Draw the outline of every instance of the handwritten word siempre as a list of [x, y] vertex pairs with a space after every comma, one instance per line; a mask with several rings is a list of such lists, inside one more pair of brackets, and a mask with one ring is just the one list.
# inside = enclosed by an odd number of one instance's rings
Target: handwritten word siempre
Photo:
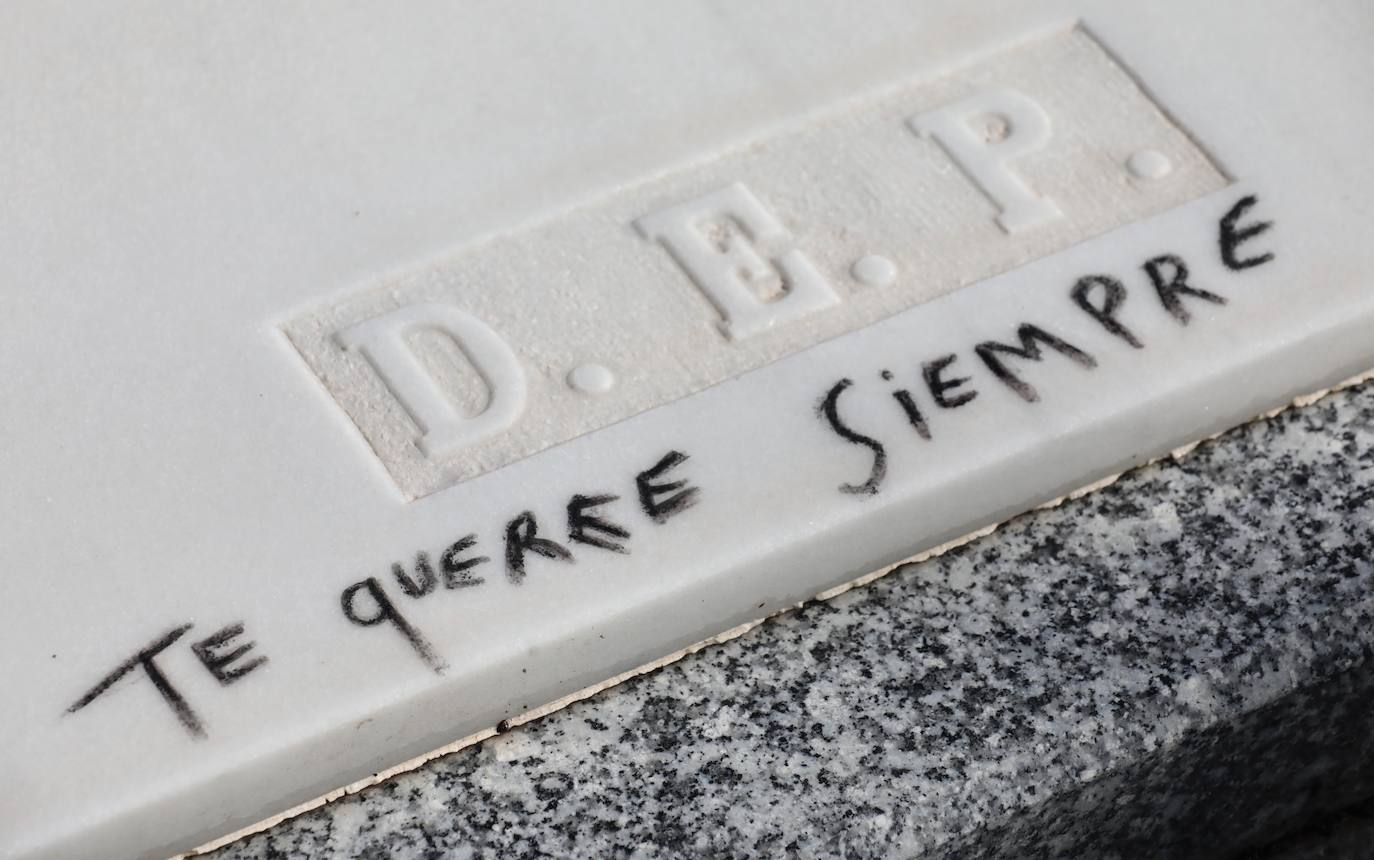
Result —
[[[973, 353], [992, 375], [1028, 404], [1039, 401], [1038, 390], [1024, 378], [1018, 362], [1041, 362], [1051, 350], [1088, 371], [1098, 365], [1093, 355], [1036, 324], [1027, 322], [1016, 327], [1014, 344], [988, 340], [974, 345]], [[1188, 326], [1192, 318], [1189, 303], [1227, 304], [1226, 298], [1191, 282], [1187, 263], [1178, 254], [1166, 253], [1147, 259], [1141, 267], [1159, 304], [1178, 325]], [[1070, 301], [1108, 332], [1136, 349], [1145, 348], [1142, 339], [1118, 317], [1128, 295], [1126, 286], [1109, 274], [1092, 274], [1079, 278], [1070, 289]], [[816, 413], [839, 437], [850, 444], [866, 447], [873, 453], [869, 475], [861, 482], [840, 484], [840, 492], [867, 496], [878, 493], [887, 474], [887, 452], [884, 443], [855, 429], [841, 413], [841, 397], [855, 385], [852, 379], [844, 378], [833, 384], [820, 400]], [[1263, 265], [1274, 259], [1274, 253], [1242, 247], [1270, 229], [1271, 221], [1241, 222], [1258, 200], [1252, 194], [1237, 201], [1218, 223], [1218, 252], [1223, 266], [1236, 273]], [[938, 411], [965, 408], [979, 396], [972, 379], [955, 368], [959, 355], [952, 353], [932, 358], [922, 364], [922, 379], [931, 405]], [[909, 388], [897, 388], [890, 393], [914, 433], [923, 440], [932, 440], [929, 406], [924, 408]], [[886, 369], [880, 375], [884, 381], [892, 381], [894, 375]]]
[[[569, 565], [577, 561], [569, 545], [587, 546], [610, 553], [627, 554], [631, 533], [625, 525], [612, 519], [602, 509], [621, 498], [612, 493], [574, 494], [566, 504], [566, 542], [561, 542], [543, 534], [533, 512], [525, 510], [506, 523], [501, 543], [507, 582], [518, 587], [524, 582], [531, 555]], [[458, 538], [439, 553], [437, 572], [429, 552], [419, 551], [409, 573], [401, 562], [392, 563], [391, 575], [402, 594], [413, 600], [435, 593], [441, 583], [446, 591], [483, 586], [488, 580], [476, 572], [493, 559], [480, 553], [477, 534], [471, 533]], [[425, 636], [406, 618], [379, 578], [372, 576], [346, 587], [339, 596], [342, 613], [352, 623], [364, 627], [388, 624], [401, 634], [425, 664], [441, 675], [448, 666]], [[640, 511], [653, 523], [660, 525], [697, 503], [700, 489], [671, 474], [689, 459], [686, 454], [672, 450], [634, 477], [634, 485]]]

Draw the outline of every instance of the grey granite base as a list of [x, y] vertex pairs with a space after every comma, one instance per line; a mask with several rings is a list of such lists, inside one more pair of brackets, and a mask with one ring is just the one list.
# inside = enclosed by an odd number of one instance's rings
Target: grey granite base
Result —
[[987, 538], [839, 597], [775, 618], [751, 633], [215, 852], [215, 858], [545, 856], [1211, 856], [1242, 853], [1374, 791], [1374, 558], [1374, 387], [1366, 385], [1207, 442], [1185, 460], [1148, 467], [1093, 495], [1017, 519]]

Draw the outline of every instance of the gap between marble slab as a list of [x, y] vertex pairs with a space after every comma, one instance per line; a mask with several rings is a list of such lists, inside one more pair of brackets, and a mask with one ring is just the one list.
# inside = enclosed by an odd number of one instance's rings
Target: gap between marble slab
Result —
[[407, 760], [204, 844], [190, 851], [172, 856], [169, 860], [187, 860], [216, 850], [248, 836], [267, 830], [285, 821], [418, 768], [433, 760], [449, 755], [591, 697], [635, 677], [650, 673], [709, 647], [738, 638], [773, 618], [792, 612], [812, 602], [828, 601], [853, 589], [866, 586], [900, 568], [938, 557], [954, 549], [991, 534], [1012, 521], [1039, 511], [1052, 509], [1112, 485], [1126, 475], [1166, 460], [1180, 461], [1201, 445], [1246, 426], [1273, 418], [1290, 410], [1309, 406], [1331, 395], [1374, 379], [1374, 368], [1327, 387], [1295, 398], [1287, 404], [1259, 413], [1236, 425], [1179, 447], [1168, 453], [1098, 480], [1020, 513], [818, 593], [813, 597], [706, 638], [691, 645], [540, 706], [529, 709], [490, 728], [470, 734], [429, 752]]

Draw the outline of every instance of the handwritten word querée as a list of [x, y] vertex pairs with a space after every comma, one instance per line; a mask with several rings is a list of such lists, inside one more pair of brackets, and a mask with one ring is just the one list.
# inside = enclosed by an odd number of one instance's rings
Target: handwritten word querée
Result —
[[[534, 513], [526, 509], [505, 523], [500, 540], [507, 584], [519, 587], [526, 579], [531, 558], [536, 557], [566, 565], [575, 564], [574, 544], [616, 554], [628, 554], [631, 531], [622, 520], [616, 520], [604, 509], [621, 499], [610, 492], [571, 495], [566, 504], [566, 540], [555, 539], [542, 531]], [[441, 584], [445, 590], [462, 590], [486, 585], [487, 579], [476, 572], [493, 560], [481, 552], [476, 532], [459, 537], [439, 552], [437, 569], [428, 551], [417, 552], [409, 572], [401, 561], [392, 563], [390, 574], [401, 594], [410, 599], [420, 599], [437, 592]], [[419, 658], [435, 673], [442, 674], [449, 666], [431, 642], [407, 617], [380, 578], [371, 575], [342, 589], [339, 599], [343, 615], [355, 625], [366, 627], [388, 625], [401, 635]], [[697, 503], [700, 490], [677, 472], [689, 456], [674, 449], [634, 477], [634, 490], [641, 516], [660, 526]]]

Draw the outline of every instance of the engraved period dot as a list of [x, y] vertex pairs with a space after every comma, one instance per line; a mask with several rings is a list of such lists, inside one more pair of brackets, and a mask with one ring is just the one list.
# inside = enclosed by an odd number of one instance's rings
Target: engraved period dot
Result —
[[851, 275], [861, 283], [871, 286], [885, 286], [890, 284], [896, 279], [897, 269], [895, 263], [888, 258], [880, 255], [867, 255], [854, 262], [851, 267]]
[[1171, 160], [1164, 154], [1156, 150], [1146, 149], [1132, 153], [1127, 162], [1127, 168], [1133, 176], [1143, 179], [1159, 179], [1169, 174], [1173, 168]]
[[586, 394], [599, 395], [607, 393], [615, 386], [616, 380], [612, 371], [603, 365], [591, 363], [578, 366], [568, 373], [567, 378], [568, 385], [575, 390]]

